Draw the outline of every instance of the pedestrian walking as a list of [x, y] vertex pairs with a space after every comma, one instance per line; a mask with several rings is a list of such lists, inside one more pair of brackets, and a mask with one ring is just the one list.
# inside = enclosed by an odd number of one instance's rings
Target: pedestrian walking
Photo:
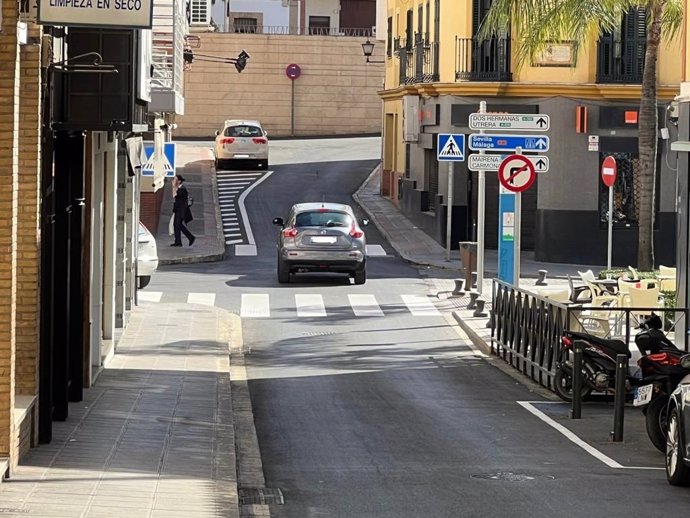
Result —
[[185, 235], [189, 241], [189, 246], [192, 246], [196, 238], [187, 228], [186, 224], [193, 220], [190, 205], [191, 199], [184, 183], [186, 179], [181, 175], [176, 175], [173, 179], [174, 205], [173, 204], [174, 227], [174, 242], [170, 245], [178, 248], [182, 246], [181, 234]]

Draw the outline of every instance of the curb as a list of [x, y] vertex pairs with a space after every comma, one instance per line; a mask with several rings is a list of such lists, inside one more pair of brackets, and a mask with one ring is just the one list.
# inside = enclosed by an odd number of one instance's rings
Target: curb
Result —
[[185, 257], [174, 258], [164, 259], [159, 259], [159, 265], [189, 264], [203, 263], [208, 262], [215, 262], [222, 261], [225, 256], [225, 252], [217, 253]]

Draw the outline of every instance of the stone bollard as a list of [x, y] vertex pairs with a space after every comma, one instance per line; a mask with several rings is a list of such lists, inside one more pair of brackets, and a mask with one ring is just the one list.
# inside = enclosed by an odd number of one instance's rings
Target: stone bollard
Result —
[[493, 328], [494, 324], [494, 312], [493, 307], [489, 312], [489, 318], [486, 325], [486, 328]]
[[455, 288], [452, 292], [452, 296], [463, 296], [466, 294], [465, 289], [465, 279], [456, 279], [454, 280], [455, 284]]
[[481, 299], [477, 299], [476, 304], [476, 308], [473, 314], [473, 317], [484, 317], [488, 315], [484, 312], [485, 302], [485, 301]]
[[535, 285], [540, 286], [545, 286], [547, 285], [546, 278], [547, 274], [547, 270], [538, 270], [538, 278], [535, 284]]
[[475, 291], [471, 291], [470, 294], [470, 301], [468, 304], [467, 309], [475, 309], [477, 305], [477, 300], [480, 295], [479, 293]]
[[477, 288], [477, 272], [472, 272], [471, 275], [471, 287], [472, 289]]

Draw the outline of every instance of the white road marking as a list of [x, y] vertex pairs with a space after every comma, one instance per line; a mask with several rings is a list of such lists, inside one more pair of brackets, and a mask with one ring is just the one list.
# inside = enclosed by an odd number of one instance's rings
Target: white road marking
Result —
[[386, 256], [387, 254], [384, 248], [380, 245], [366, 245], [366, 255], [371, 257], [376, 256]]
[[146, 291], [138, 290], [137, 294], [137, 298], [139, 302], [150, 302], [157, 303], [161, 300], [163, 293], [155, 291]]
[[187, 302], [191, 304], [196, 304], [212, 306], [215, 304], [216, 293], [189, 293], [188, 295]]
[[241, 245], [235, 245], [235, 256], [257, 256], [257, 249], [256, 245]]
[[236, 239], [232, 240], [226, 240], [225, 243], [227, 245], [231, 245], [244, 242], [243, 241], [243, 239]]
[[348, 296], [349, 301], [355, 315], [358, 316], [384, 316], [383, 312], [378, 304], [374, 295], [364, 294], [356, 294]]
[[318, 294], [295, 294], [295, 301], [297, 309], [297, 313], [299, 317], [323, 317], [327, 316], [322, 296]]
[[441, 314], [427, 297], [416, 295], [401, 295], [401, 297], [411, 313], [415, 316], [441, 316]]
[[239, 199], [239, 204], [242, 217], [244, 224], [248, 242], [250, 244], [256, 244], [254, 238], [253, 234], [244, 202], [247, 196], [253, 189], [272, 175], [274, 171], [267, 171], [265, 174], [245, 190], [241, 195]]
[[270, 318], [269, 294], [242, 294], [241, 303], [240, 316], [243, 318]]
[[598, 460], [610, 467], [616, 469], [629, 469], [652, 470], [662, 470], [665, 468], [647, 467], [634, 467], [624, 466], [620, 464], [581, 439], [567, 428], [560, 424], [544, 413], [536, 408], [532, 403], [552, 403], [550, 402], [539, 402], [517, 401], [518, 404], [559, 432], [572, 442], [583, 449]]

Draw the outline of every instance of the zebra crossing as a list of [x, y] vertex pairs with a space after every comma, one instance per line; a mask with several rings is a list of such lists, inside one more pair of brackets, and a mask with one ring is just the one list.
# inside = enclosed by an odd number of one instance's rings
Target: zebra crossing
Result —
[[216, 171], [218, 198], [218, 203], [220, 210], [224, 235], [226, 244], [238, 244], [246, 242], [246, 238], [242, 222], [243, 212], [242, 199], [241, 195], [264, 175], [264, 172], [247, 172], [225, 171]]
[[[285, 311], [293, 312], [297, 318], [323, 318], [343, 313], [341, 308], [330, 310], [321, 294], [293, 294], [290, 306], [285, 308], [284, 297], [274, 308], [271, 303], [271, 296], [267, 293], [244, 293], [240, 296], [238, 313], [242, 318], [253, 319], [267, 319], [279, 313], [283, 317]], [[383, 317], [390, 314], [400, 314], [401, 308], [408, 313], [416, 317], [434, 317], [441, 316], [441, 312], [428, 297], [421, 295], [405, 294], [399, 295], [399, 302], [395, 301], [383, 304], [378, 301], [374, 294], [348, 294], [347, 299], [349, 307], [354, 317]], [[180, 295], [165, 295], [165, 301], [176, 302], [183, 302], [211, 306], [216, 305], [216, 293], [191, 293]], [[137, 293], [139, 304], [159, 303], [164, 301], [164, 293], [159, 291], [148, 291], [142, 290]]]

